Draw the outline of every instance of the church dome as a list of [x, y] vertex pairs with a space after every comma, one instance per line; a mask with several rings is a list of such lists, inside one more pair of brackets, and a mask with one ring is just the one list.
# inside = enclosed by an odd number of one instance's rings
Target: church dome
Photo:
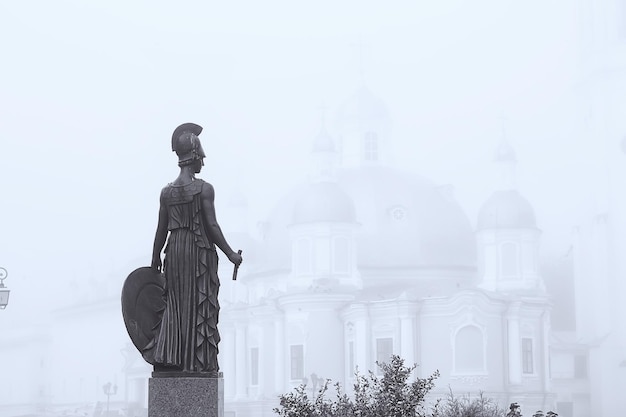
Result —
[[[447, 270], [463, 268], [474, 268], [476, 264], [475, 238], [469, 220], [457, 202], [439, 187], [427, 180], [404, 174], [384, 166], [366, 166], [338, 172], [338, 183], [330, 187], [331, 183], [307, 184], [295, 187], [276, 205], [267, 222], [263, 223], [265, 253], [263, 257], [266, 271], [288, 271], [291, 267], [291, 242], [287, 228], [294, 221], [328, 218], [355, 221], [360, 225], [354, 237], [357, 248], [357, 267], [362, 268], [417, 268]], [[319, 192], [325, 202], [331, 197], [331, 205], [314, 201]], [[341, 197], [340, 190], [350, 198]]]
[[325, 127], [323, 127], [315, 138], [313, 143], [312, 150], [314, 152], [335, 152], [335, 147], [334, 142], [332, 138], [329, 134]]
[[387, 118], [388, 112], [383, 100], [375, 96], [365, 85], [361, 85], [339, 108], [337, 114], [337, 121], [342, 122], [357, 120], [371, 120]]
[[515, 150], [513, 148], [508, 142], [502, 141], [499, 145], [494, 156], [494, 161], [499, 162], [513, 162], [517, 161]]
[[294, 207], [292, 220], [293, 224], [297, 224], [317, 222], [355, 222], [355, 208], [350, 196], [344, 192], [338, 184], [333, 182], [320, 182], [318, 183], [312, 183], [302, 189], [299, 197], [296, 201]]
[[536, 223], [534, 211], [530, 203], [515, 190], [501, 190], [493, 193], [489, 199], [485, 202], [479, 212], [477, 226], [477, 230], [490, 229], [530, 228], [536, 228]]

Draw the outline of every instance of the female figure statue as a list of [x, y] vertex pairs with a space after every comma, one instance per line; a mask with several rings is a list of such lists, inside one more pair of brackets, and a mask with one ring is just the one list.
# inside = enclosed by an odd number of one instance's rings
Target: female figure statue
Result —
[[[161, 193], [158, 223], [154, 242], [151, 268], [155, 271], [163, 272], [165, 277], [165, 306], [160, 323], [153, 342], [155, 372], [202, 372], [217, 377], [219, 369], [217, 357], [220, 338], [217, 326], [219, 313], [218, 293], [219, 281], [217, 274], [218, 260], [216, 245], [237, 267], [242, 261], [242, 257], [229, 246], [216, 219], [214, 204], [214, 189], [210, 184], [194, 176], [201, 171], [205, 155], [198, 137], [203, 128], [191, 122], [180, 126], [174, 132], [172, 138], [172, 149], [179, 158], [180, 174], [173, 182], [164, 187]], [[161, 261], [161, 252], [165, 246], [163, 265]]]

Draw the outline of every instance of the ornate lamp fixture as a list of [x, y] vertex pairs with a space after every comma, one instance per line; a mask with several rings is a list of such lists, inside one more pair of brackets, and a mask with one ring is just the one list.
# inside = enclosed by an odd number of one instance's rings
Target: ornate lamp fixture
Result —
[[4, 278], [5, 280], [8, 275], [8, 273], [5, 268], [0, 267], [0, 309], [5, 309], [8, 303], [9, 296], [10, 290], [3, 285]]

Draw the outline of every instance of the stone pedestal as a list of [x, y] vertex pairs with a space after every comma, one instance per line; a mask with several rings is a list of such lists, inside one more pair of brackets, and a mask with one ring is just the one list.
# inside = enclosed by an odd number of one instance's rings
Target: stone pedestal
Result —
[[223, 378], [191, 377], [151, 377], [149, 381], [149, 394], [148, 413], [149, 417], [223, 417], [224, 409]]

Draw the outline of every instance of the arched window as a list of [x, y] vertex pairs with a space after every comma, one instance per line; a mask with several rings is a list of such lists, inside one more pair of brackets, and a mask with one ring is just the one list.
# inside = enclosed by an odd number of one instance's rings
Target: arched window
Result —
[[290, 376], [291, 380], [301, 380], [305, 377], [304, 370], [304, 345], [290, 345]]
[[[393, 354], [393, 337], [384, 337], [382, 338], [376, 338], [376, 361], [379, 364], [385, 363], [389, 364], [391, 361], [391, 357]], [[376, 374], [380, 375], [382, 374], [382, 370], [380, 366], [376, 366]]]
[[296, 275], [304, 275], [312, 273], [312, 244], [310, 239], [303, 239], [296, 240], [295, 249], [295, 266]]
[[353, 342], [352, 340], [348, 342], [348, 368], [349, 376], [351, 379], [354, 375], [356, 371], [355, 358], [355, 351], [354, 340]]
[[455, 371], [463, 373], [474, 372], [483, 372], [485, 369], [484, 343], [482, 331], [477, 327], [473, 325], [468, 325], [458, 330], [455, 339], [454, 354]]
[[514, 242], [505, 242], [500, 245], [500, 254], [499, 258], [500, 264], [500, 272], [503, 277], [515, 277], [519, 275], [519, 245]]
[[378, 160], [379, 154], [378, 156], [379, 151], [378, 146], [378, 136], [376, 132], [365, 132], [364, 143], [363, 141], [364, 161], [374, 162]]
[[533, 340], [530, 338], [522, 338], [522, 365], [524, 374], [534, 374], [534, 365], [533, 344]]
[[333, 271], [336, 273], [349, 273], [349, 259], [350, 255], [349, 250], [349, 239], [345, 237], [335, 237], [333, 240]]

